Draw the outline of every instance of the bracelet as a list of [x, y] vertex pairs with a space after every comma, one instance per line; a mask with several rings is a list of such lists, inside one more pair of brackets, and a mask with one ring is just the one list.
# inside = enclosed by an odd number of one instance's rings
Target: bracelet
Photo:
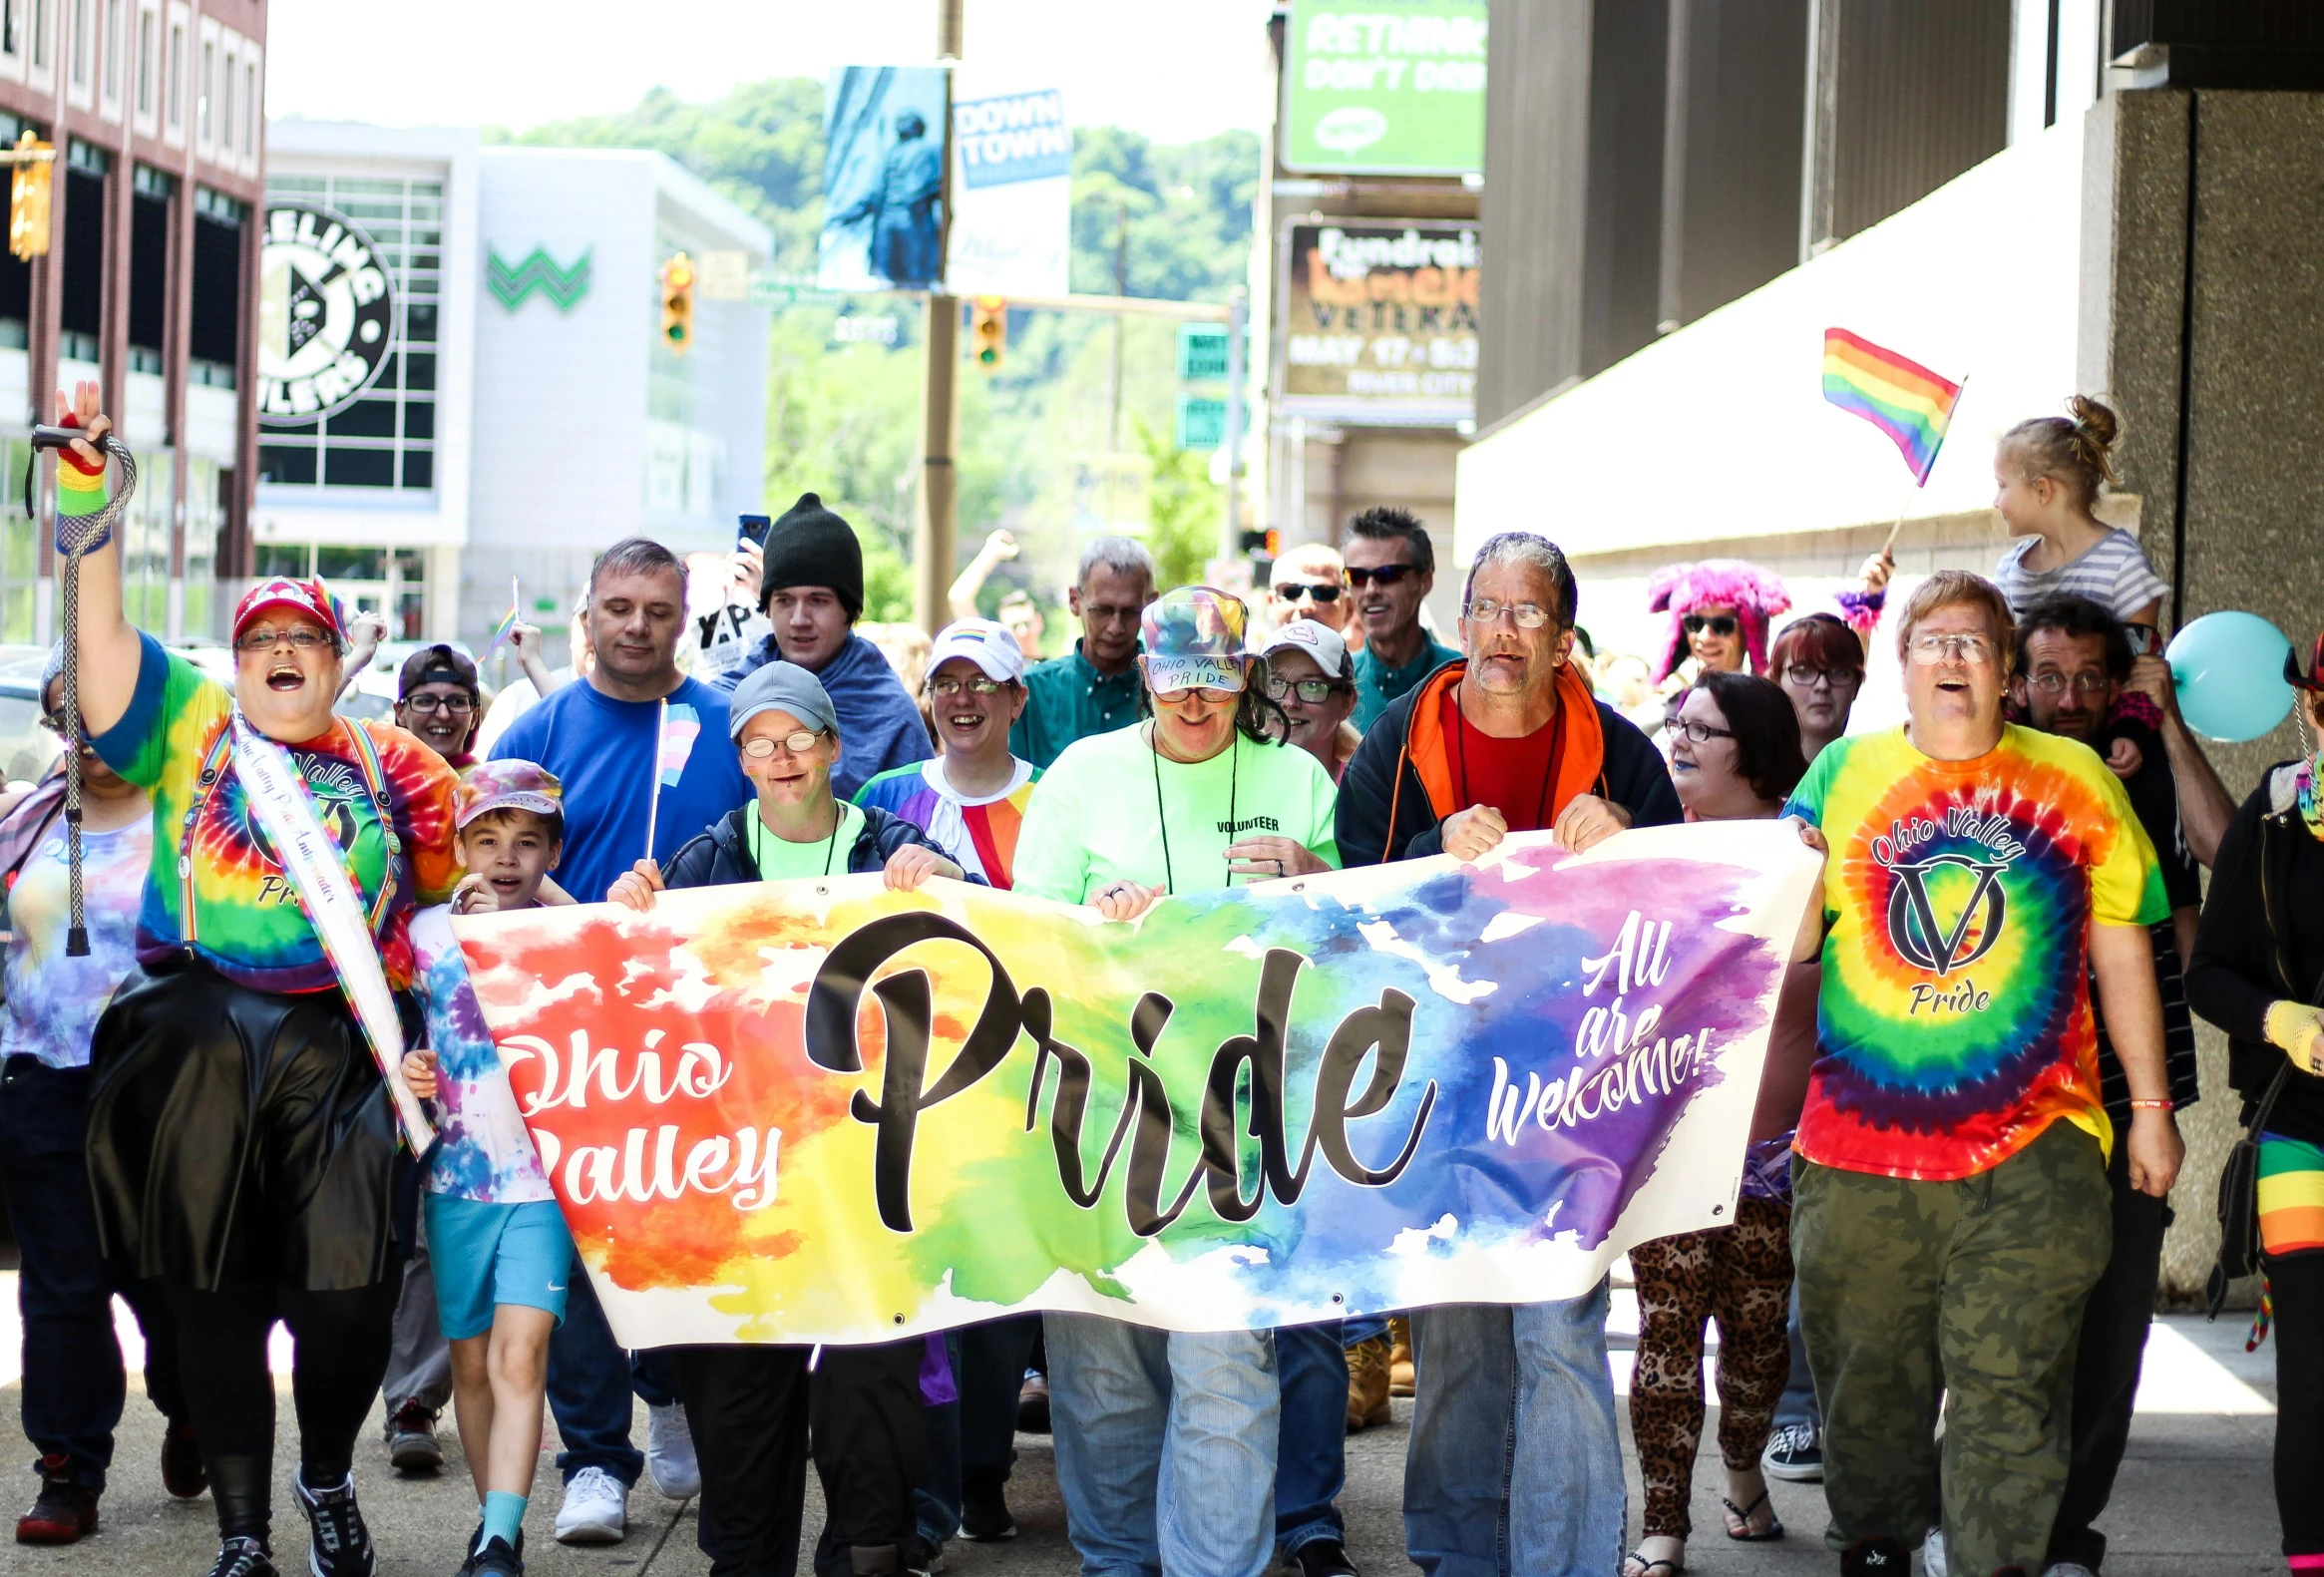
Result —
[[2133, 1098], [2128, 1103], [2132, 1110], [2148, 1109], [2169, 1112], [2175, 1107], [2173, 1101], [2166, 1098], [2153, 1098], [2149, 1099]]

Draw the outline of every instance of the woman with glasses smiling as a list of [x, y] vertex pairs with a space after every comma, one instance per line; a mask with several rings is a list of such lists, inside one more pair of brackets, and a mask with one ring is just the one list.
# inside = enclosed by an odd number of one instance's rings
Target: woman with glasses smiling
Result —
[[1846, 733], [1851, 712], [1865, 674], [1863, 640], [1841, 617], [1820, 610], [1790, 622], [1777, 636], [1768, 653], [1768, 672], [1792, 703], [1798, 722], [1803, 755], [1810, 763], [1825, 746]]
[[[719, 1572], [792, 1571], [797, 1563], [811, 1407], [815, 1460], [828, 1512], [815, 1567], [873, 1573], [926, 1570], [931, 1551], [922, 1547], [912, 1493], [922, 1474], [925, 1431], [919, 1376], [927, 1341], [916, 1337], [887, 1345], [829, 1348], [810, 1374], [811, 1349], [795, 1346], [712, 1346], [675, 1349], [678, 1389], [692, 1429], [701, 1471], [701, 1548]], [[960, 880], [964, 872], [913, 825], [875, 806], [861, 807], [836, 799], [830, 783], [841, 745], [834, 704], [814, 673], [778, 658], [743, 677], [729, 702], [728, 733], [757, 796], [679, 849], [665, 873], [645, 859], [611, 885], [607, 900], [647, 912], [663, 890], [883, 872], [891, 890], [914, 891], [933, 875]]]
[[[1199, 895], [1229, 885], [1336, 868], [1333, 783], [1313, 754], [1283, 745], [1283, 711], [1265, 696], [1266, 664], [1245, 654], [1245, 604], [1207, 586], [1174, 591], [1144, 609], [1140, 666], [1152, 717], [1139, 726], [1083, 739], [1066, 748], [1034, 788], [1014, 879], [1019, 893], [1093, 907], [1108, 921], [1132, 922], [1167, 895]], [[1201, 1573], [1205, 1577], [1256, 1577], [1268, 1569], [1275, 1544], [1280, 1395], [1276, 1342], [1271, 1332], [1172, 1333], [1077, 1313], [1044, 1317], [1057, 1466], [1071, 1538], [1086, 1571]], [[1339, 1552], [1336, 1527], [1323, 1526], [1293, 1556]]]

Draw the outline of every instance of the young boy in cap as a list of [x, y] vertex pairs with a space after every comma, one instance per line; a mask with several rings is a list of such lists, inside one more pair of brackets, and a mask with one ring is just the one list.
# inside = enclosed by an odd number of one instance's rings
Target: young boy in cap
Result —
[[563, 847], [562, 785], [531, 761], [502, 760], [476, 766], [458, 791], [455, 815], [461, 858], [469, 874], [450, 903], [415, 915], [411, 934], [430, 1046], [406, 1053], [402, 1073], [415, 1094], [435, 1102], [441, 1140], [429, 1169], [425, 1207], [442, 1329], [451, 1344], [456, 1415], [483, 1517], [471, 1541], [461, 1577], [522, 1573], [522, 1527], [540, 1447], [550, 1337], [562, 1318], [575, 1259], [573, 1243], [477, 1003], [450, 916], [532, 908]]

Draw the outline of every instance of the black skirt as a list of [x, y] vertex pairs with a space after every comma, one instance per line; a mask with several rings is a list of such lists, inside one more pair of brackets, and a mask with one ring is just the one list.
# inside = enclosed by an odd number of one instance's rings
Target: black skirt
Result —
[[[396, 1204], [416, 1172], [398, 1164], [398, 1131], [391, 1102], [358, 1023], [341, 992], [271, 993], [243, 986], [198, 964], [188, 964], [126, 986], [115, 998], [94, 1031], [87, 1154], [105, 1253], [134, 1265], [138, 1275], [200, 1289], [255, 1283], [322, 1291], [352, 1290], [381, 1282], [399, 1257]], [[409, 998], [398, 998], [411, 1030]]]

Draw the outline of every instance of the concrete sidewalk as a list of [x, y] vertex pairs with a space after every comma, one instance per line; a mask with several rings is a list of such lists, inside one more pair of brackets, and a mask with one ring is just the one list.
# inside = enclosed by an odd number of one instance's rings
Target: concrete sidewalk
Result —
[[[2273, 1353], [2242, 1354], [2242, 1325], [2173, 1316], [2157, 1322], [2131, 1447], [2104, 1525], [2114, 1542], [2107, 1577], [2184, 1577], [2281, 1571], [2268, 1465], [2273, 1423]], [[216, 1546], [210, 1504], [170, 1501], [158, 1484], [160, 1419], [134, 1391], [99, 1534], [72, 1548], [43, 1551], [0, 1541], [0, 1574], [136, 1573], [167, 1577], [202, 1577]], [[431, 1478], [401, 1479], [387, 1468], [377, 1415], [358, 1456], [358, 1481], [388, 1577], [452, 1577], [475, 1519], [475, 1499], [447, 1417], [445, 1471]], [[529, 1571], [541, 1577], [673, 1577], [704, 1572], [691, 1504], [666, 1501], [644, 1485], [631, 1497], [631, 1536], [611, 1549], [567, 1550], [549, 1537], [558, 1493], [548, 1458], [529, 1522]], [[1832, 1573], [1837, 1560], [1820, 1547], [1826, 1516], [1819, 1485], [1775, 1484], [1772, 1499], [1791, 1536], [1770, 1546], [1726, 1541], [1717, 1514], [1720, 1478], [1715, 1446], [1699, 1464], [1691, 1572], [1748, 1577]], [[1010, 1497], [1023, 1534], [1005, 1545], [950, 1545], [949, 1572], [1070, 1576], [1079, 1568], [1067, 1544], [1048, 1437], [1025, 1434]], [[1413, 1571], [1401, 1555], [1400, 1488], [1409, 1402], [1397, 1402], [1394, 1423], [1351, 1438], [1345, 1510], [1352, 1556], [1368, 1577]], [[307, 1534], [288, 1497], [288, 1447], [282, 1447], [283, 1475], [277, 1497], [277, 1558], [285, 1573], [304, 1572]], [[0, 1504], [12, 1517], [35, 1492], [30, 1474], [17, 1472]], [[1618, 1375], [1627, 1375], [1627, 1324], [1619, 1307], [1613, 1325]], [[0, 1387], [0, 1409], [12, 1440], [19, 1387]], [[810, 1476], [808, 1535], [821, 1524], [820, 1499]], [[291, 1411], [286, 1385], [280, 1403], [286, 1427]], [[645, 1438], [642, 1406], [634, 1438]]]

